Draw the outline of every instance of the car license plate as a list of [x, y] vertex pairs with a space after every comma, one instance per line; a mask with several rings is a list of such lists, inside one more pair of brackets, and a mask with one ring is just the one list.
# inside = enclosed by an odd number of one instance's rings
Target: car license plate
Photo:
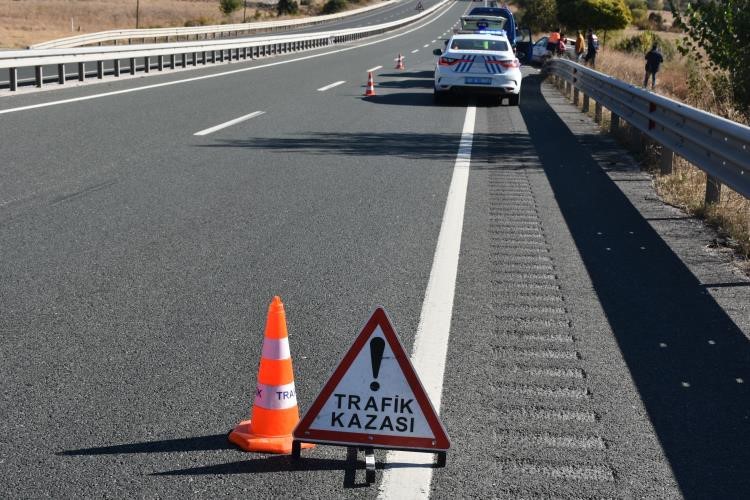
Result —
[[468, 84], [487, 85], [491, 84], [492, 80], [491, 78], [482, 78], [472, 77], [469, 77], [465, 78], [465, 83]]

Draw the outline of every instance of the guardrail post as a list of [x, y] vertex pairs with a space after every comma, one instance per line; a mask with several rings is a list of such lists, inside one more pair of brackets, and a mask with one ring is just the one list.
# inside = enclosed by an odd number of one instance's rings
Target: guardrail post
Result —
[[629, 128], [630, 141], [632, 146], [635, 150], [640, 151], [643, 149], [643, 135], [639, 129], [633, 125], [630, 125]]
[[81, 83], [82, 82], [84, 81], [86, 76], [85, 71], [85, 63], [83, 62], [79, 62], [78, 65], [78, 79]]
[[245, 60], [247, 59], [247, 47], [243, 47], [242, 50], [242, 59]]
[[222, 62], [224, 61], [224, 50], [222, 49], [220, 50], [219, 51], [219, 61]]
[[197, 66], [197, 52], [193, 52], [192, 55], [192, 64], [193, 66]]
[[131, 57], [130, 60], [130, 73], [131, 75], [135, 75], [135, 57]]
[[113, 73], [115, 77], [119, 77], [121, 69], [120, 65], [120, 61], [119, 59], [115, 59], [114, 61], [113, 59]]
[[206, 65], [207, 61], [207, 55], [206, 51], [202, 51], [202, 54], [201, 59], [202, 65]]
[[147, 56], [145, 56], [144, 59], [144, 71], [147, 73], [151, 72], [150, 71], [150, 58]]
[[574, 87], [573, 92], [573, 102], [576, 107], [579, 106], [580, 94], [579, 89], [576, 87]]
[[594, 118], [596, 123], [601, 123], [602, 121], [602, 104], [597, 101], [595, 104], [595, 116]]
[[589, 112], [590, 106], [590, 100], [589, 96], [584, 93], [583, 97], [582, 112], [587, 113]]
[[63, 64], [58, 64], [58, 83], [62, 85], [63, 83], [64, 85], [66, 77], [65, 72], [65, 65]]
[[41, 66], [36, 66], [35, 69], [35, 83], [37, 87], [41, 88], [43, 85], [43, 67]]
[[719, 180], [707, 174], [707, 178], [705, 198], [704, 204], [708, 205], [719, 202], [721, 195], [721, 184]]
[[17, 73], [17, 68], [10, 68], [8, 69], [9, 75], [9, 90], [12, 91], [16, 91], [17, 89], [18, 82]]
[[570, 97], [571, 89], [571, 83], [566, 80], [564, 84], [564, 94], [566, 98], [569, 98]]
[[159, 55], [157, 58], [157, 67], [158, 71], [163, 71], [164, 67], [164, 57], [163, 55]]
[[184, 68], [186, 68], [187, 64], [187, 53], [183, 53], [182, 55], [181, 53], [181, 66]]
[[99, 79], [103, 79], [104, 77], [104, 62], [100, 60], [101, 61], [97, 61], [97, 78]]
[[175, 54], [171, 54], [170, 57], [170, 69], [175, 69], [176, 65], [176, 56]]
[[618, 131], [619, 127], [619, 116], [613, 112], [612, 114], [611, 112], [610, 129], [610, 133], [614, 134]]
[[670, 149], [663, 145], [661, 149], [660, 162], [660, 173], [663, 175], [668, 175], [672, 173], [673, 169], [673, 165], [674, 153]]

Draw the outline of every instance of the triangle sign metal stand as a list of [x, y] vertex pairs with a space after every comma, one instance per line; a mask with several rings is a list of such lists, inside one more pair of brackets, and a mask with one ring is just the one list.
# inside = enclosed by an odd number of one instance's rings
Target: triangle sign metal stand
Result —
[[373, 482], [375, 477], [374, 448], [417, 451], [437, 454], [437, 467], [443, 467], [446, 462], [446, 452], [450, 446], [450, 440], [405, 351], [385, 311], [381, 308], [377, 308], [293, 432], [292, 458], [300, 459], [301, 443], [314, 443], [352, 447], [365, 451], [367, 482]]

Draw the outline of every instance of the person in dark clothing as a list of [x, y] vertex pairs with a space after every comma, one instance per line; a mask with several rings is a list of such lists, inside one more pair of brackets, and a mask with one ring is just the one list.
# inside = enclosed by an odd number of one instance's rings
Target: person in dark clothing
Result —
[[652, 82], [652, 89], [655, 89], [656, 75], [663, 60], [663, 56], [659, 51], [657, 43], [654, 43], [650, 51], [646, 53], [645, 58], [646, 59], [645, 72], [643, 87], [646, 88], [648, 83], [649, 76], [651, 76]]
[[597, 36], [593, 32], [593, 31], [590, 27], [587, 32], [587, 52], [585, 57], [585, 61], [590, 64], [592, 68], [595, 68], [595, 62], [597, 53], [599, 48], [599, 44]]

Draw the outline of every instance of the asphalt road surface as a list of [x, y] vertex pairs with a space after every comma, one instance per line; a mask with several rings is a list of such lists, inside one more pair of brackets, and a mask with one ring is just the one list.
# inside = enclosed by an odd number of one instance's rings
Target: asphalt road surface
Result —
[[[460, 1], [416, 26], [356, 43], [281, 57], [14, 96], [0, 101], [0, 488], [7, 498], [71, 497], [436, 498], [747, 498], [750, 494], [750, 310], [750, 285], [718, 257], [702, 249], [707, 230], [657, 201], [647, 178], [628, 163], [627, 155], [563, 100], [533, 68], [526, 68], [520, 108], [459, 99], [440, 107], [432, 103], [432, 50], [470, 4]], [[363, 456], [349, 461], [345, 448], [318, 446], [295, 465], [288, 457], [243, 453], [227, 443], [226, 432], [250, 414], [267, 305], [277, 293], [285, 302], [300, 407], [305, 411], [376, 305], [386, 308], [408, 352], [416, 347], [448, 351], [424, 366], [419, 376], [439, 382], [433, 397], [452, 441], [445, 468], [410, 464], [380, 450], [376, 484], [365, 485]], [[363, 98], [367, 70], [374, 70], [377, 96]], [[448, 319], [430, 327], [429, 304], [451, 304], [437, 311]], [[397, 53], [406, 55], [406, 71], [392, 70]]]

